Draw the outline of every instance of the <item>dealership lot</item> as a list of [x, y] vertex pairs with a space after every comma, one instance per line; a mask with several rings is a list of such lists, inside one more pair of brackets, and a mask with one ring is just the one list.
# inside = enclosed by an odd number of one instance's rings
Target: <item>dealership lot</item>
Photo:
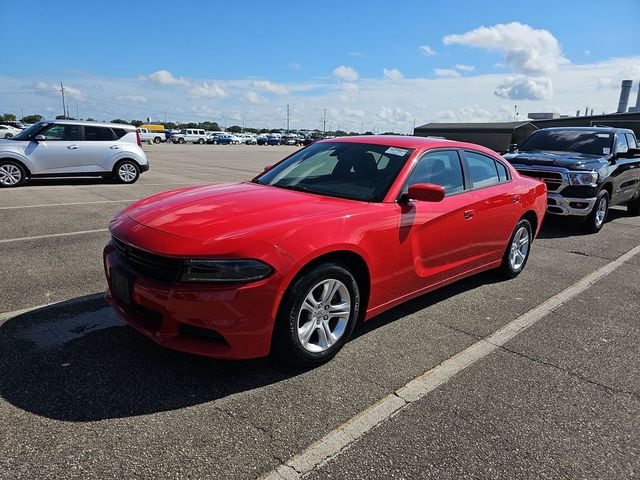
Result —
[[[528, 478], [630, 478], [640, 474], [640, 367], [638, 363], [640, 254], [627, 257], [623, 263], [610, 263], [640, 244], [640, 219], [616, 208], [601, 233], [587, 236], [554, 220], [545, 225], [524, 273], [513, 281], [500, 281], [491, 273], [482, 274], [405, 304], [360, 327], [341, 353], [328, 365], [309, 371], [296, 370], [270, 359], [245, 362], [220, 362], [163, 350], [129, 328], [112, 314], [99, 295], [105, 290], [100, 251], [108, 239], [106, 225], [115, 212], [137, 198], [168, 189], [207, 182], [245, 180], [296, 149], [291, 147], [165, 145], [145, 146], [152, 168], [133, 186], [120, 186], [93, 179], [35, 181], [22, 188], [0, 190], [0, 276], [3, 294], [0, 298], [0, 435], [3, 445], [0, 469], [7, 478], [82, 477], [176, 477], [255, 478], [278, 467], [394, 391], [603, 267], [616, 267], [592, 285], [572, 294], [528, 329], [458, 373], [447, 382], [394, 414], [313, 470], [311, 478], [448, 478], [475, 477]], [[280, 475], [295, 474], [293, 468], [279, 468]]]

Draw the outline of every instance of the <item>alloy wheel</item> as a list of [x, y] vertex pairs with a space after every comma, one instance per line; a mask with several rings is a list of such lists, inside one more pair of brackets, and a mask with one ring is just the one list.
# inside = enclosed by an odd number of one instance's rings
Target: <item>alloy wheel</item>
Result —
[[608, 208], [608, 202], [607, 197], [603, 196], [598, 203], [595, 218], [595, 224], [598, 228], [603, 224], [606, 217], [607, 212]]
[[310, 289], [306, 296], [298, 314], [297, 323], [297, 333], [299, 342], [305, 350], [314, 353], [320, 353], [326, 351], [344, 336], [351, 312], [351, 297], [345, 284], [336, 279], [328, 279], [320, 282]]
[[133, 181], [137, 175], [137, 171], [134, 165], [127, 163], [123, 163], [118, 169], [118, 175], [121, 180], [126, 183]]
[[525, 226], [521, 226], [514, 235], [510, 250], [509, 260], [511, 268], [515, 271], [519, 271], [523, 266], [526, 261], [529, 252], [530, 242], [530, 237], [529, 232]]
[[6, 164], [0, 166], [0, 184], [7, 186], [13, 186], [19, 183], [22, 179], [22, 173], [20, 169], [16, 166], [12, 164]]

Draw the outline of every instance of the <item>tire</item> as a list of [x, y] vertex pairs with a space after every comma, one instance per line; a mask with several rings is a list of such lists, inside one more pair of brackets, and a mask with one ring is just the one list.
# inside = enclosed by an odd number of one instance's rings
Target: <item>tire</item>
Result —
[[125, 184], [131, 184], [135, 183], [138, 179], [140, 175], [140, 169], [138, 165], [135, 161], [131, 160], [122, 160], [116, 164], [113, 170], [113, 176], [114, 180], [118, 183]]
[[185, 144], [185, 139], [183, 138], [179, 138], [178, 141], [179, 144]]
[[640, 197], [630, 200], [627, 204], [627, 211], [629, 215], [635, 216], [639, 216], [640, 214]]
[[0, 188], [13, 188], [22, 185], [26, 180], [26, 172], [23, 166], [17, 162], [9, 160], [0, 160]]
[[584, 230], [590, 233], [597, 233], [602, 229], [607, 217], [610, 204], [610, 199], [608, 191], [603, 190], [597, 195], [596, 201], [592, 210], [586, 218], [583, 226]]
[[525, 219], [521, 219], [516, 225], [507, 245], [499, 270], [500, 274], [507, 278], [515, 278], [521, 273], [526, 265], [530, 254], [533, 237], [532, 228], [530, 222]]
[[[359, 315], [360, 301], [360, 289], [353, 275], [341, 265], [336, 263], [326, 263], [317, 266], [305, 273], [294, 281], [285, 294], [276, 321], [273, 340], [273, 352], [288, 363], [297, 366], [318, 366], [332, 359], [349, 339]], [[334, 294], [327, 298], [330, 291]], [[331, 316], [332, 312], [340, 315]], [[334, 338], [327, 335], [327, 330]]]
[[200, 145], [202, 145], [206, 142], [201, 138], [200, 138], [197, 143]]
[[161, 143], [161, 138], [159, 137], [155, 137], [153, 141], [156, 145], [157, 144]]
[[13, 136], [14, 135], [10, 133], [6, 133], [4, 138], [7, 139], [11, 139]]

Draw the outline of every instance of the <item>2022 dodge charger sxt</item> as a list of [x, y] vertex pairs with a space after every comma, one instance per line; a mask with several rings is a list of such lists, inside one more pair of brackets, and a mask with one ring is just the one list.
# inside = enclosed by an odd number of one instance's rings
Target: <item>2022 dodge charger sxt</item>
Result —
[[366, 320], [404, 301], [477, 272], [495, 268], [513, 278], [525, 267], [533, 238], [539, 230], [546, 207], [546, 186], [538, 180], [522, 176], [493, 151], [476, 145], [429, 138], [376, 136], [325, 140], [301, 149], [250, 181], [183, 188], [154, 195], [125, 208], [110, 223], [112, 238], [104, 250], [104, 264], [109, 286], [107, 297], [114, 309], [136, 329], [165, 347], [218, 358], [248, 358], [264, 356], [273, 350], [292, 362], [314, 365], [329, 360], [345, 344], [358, 320]]

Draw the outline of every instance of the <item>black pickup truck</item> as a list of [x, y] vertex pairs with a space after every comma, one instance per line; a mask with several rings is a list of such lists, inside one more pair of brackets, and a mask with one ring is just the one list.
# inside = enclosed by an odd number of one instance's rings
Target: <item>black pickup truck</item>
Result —
[[504, 156], [521, 174], [541, 179], [548, 186], [548, 213], [558, 215], [581, 217], [586, 231], [598, 232], [605, 223], [610, 205], [625, 205], [630, 215], [640, 215], [640, 150], [633, 130], [605, 127], [559, 127], [541, 129], [531, 134], [520, 146], [513, 144]]

